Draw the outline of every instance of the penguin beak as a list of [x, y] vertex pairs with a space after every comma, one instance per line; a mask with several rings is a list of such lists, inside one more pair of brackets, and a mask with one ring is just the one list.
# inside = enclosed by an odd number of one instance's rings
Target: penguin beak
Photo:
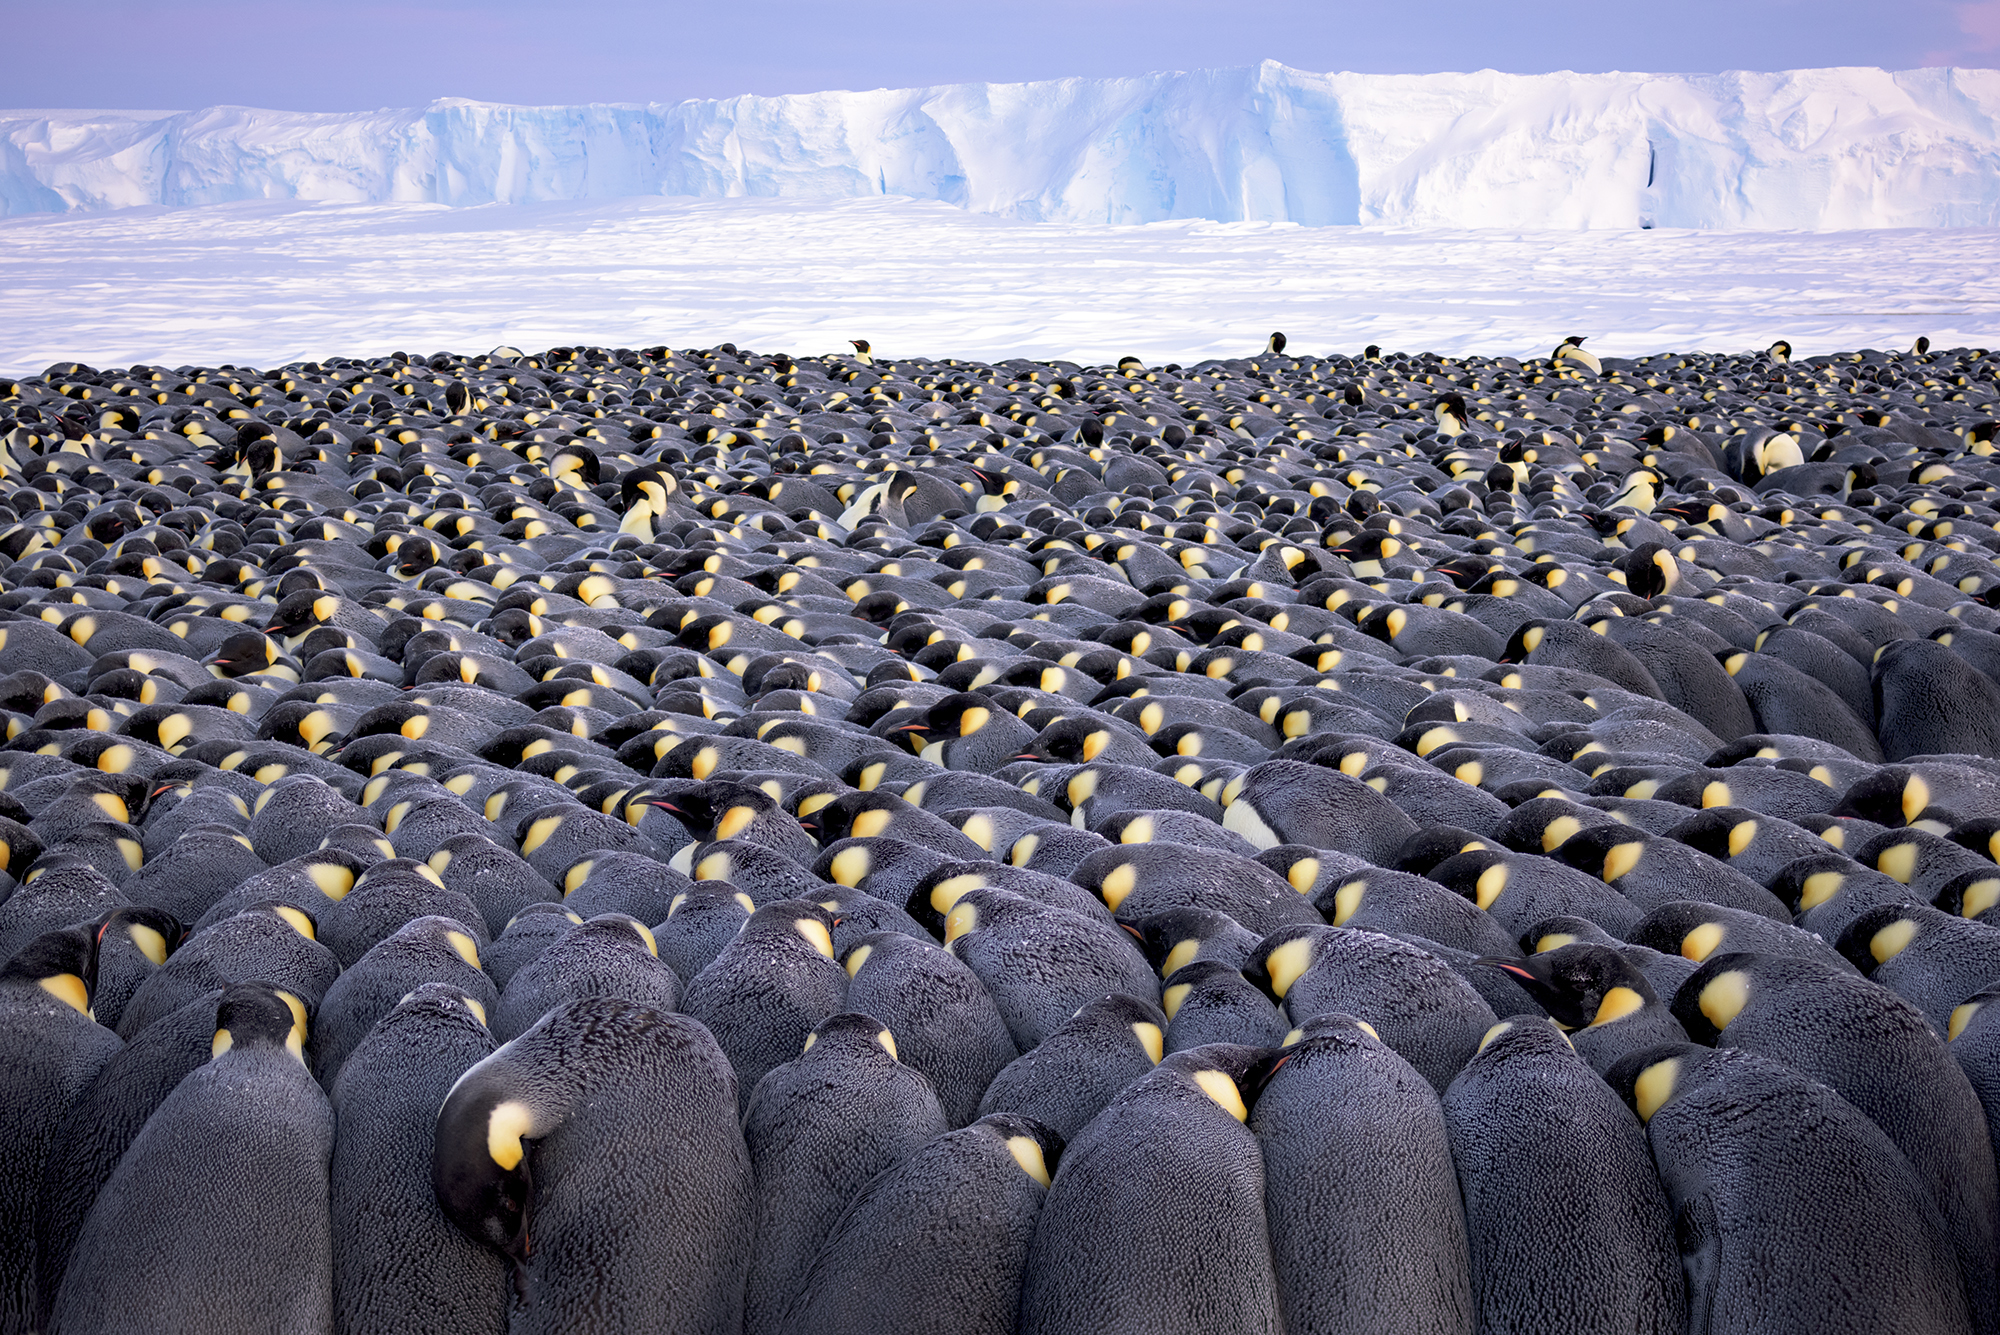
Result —
[[1530, 985], [1540, 985], [1543, 981], [1523, 965], [1511, 960], [1495, 957], [1477, 957], [1471, 963], [1488, 967], [1507, 973], [1518, 981]]

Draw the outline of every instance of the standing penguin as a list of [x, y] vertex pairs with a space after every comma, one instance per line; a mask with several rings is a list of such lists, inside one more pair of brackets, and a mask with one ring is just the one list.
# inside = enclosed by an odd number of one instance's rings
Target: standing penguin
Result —
[[846, 1000], [847, 1007], [880, 1017], [895, 1037], [900, 1061], [929, 1077], [949, 1123], [956, 1128], [977, 1118], [981, 1098], [1001, 1070], [1019, 1054], [985, 986], [960, 960], [931, 941], [893, 931], [868, 934], [847, 951], [843, 963], [850, 977]]
[[1013, 1335], [1030, 1245], [1062, 1141], [1045, 1127], [1013, 1114], [995, 1114], [936, 1138], [875, 1177], [854, 1197], [806, 1274], [783, 1329], [785, 1335], [874, 1330], [906, 1335]]
[[495, 1050], [477, 1001], [449, 983], [426, 983], [409, 993], [352, 1049], [330, 1091], [337, 1122], [331, 1169], [333, 1238], [334, 1332], [345, 1335], [420, 1329], [432, 1335], [488, 1335], [506, 1330], [506, 1261], [467, 1237], [444, 1215], [430, 1186], [435, 1112], [461, 1074]]
[[1110, 995], [1084, 1005], [1070, 1020], [1033, 1049], [1024, 1053], [993, 1079], [978, 1107], [982, 1115], [1005, 1111], [1028, 1117], [1071, 1139], [1133, 1081], [1150, 1072], [1164, 1055], [1165, 1015], [1150, 1002], [1126, 995]]
[[929, 1081], [897, 1059], [894, 1035], [872, 1016], [844, 1011], [815, 1026], [800, 1056], [767, 1072], [753, 1092], [742, 1124], [756, 1182], [756, 1222], [745, 1302], [744, 1335], [776, 1334], [804, 1282], [807, 1269], [851, 1197], [877, 1175], [950, 1128]]
[[1044, 1205], [1023, 1283], [1018, 1330], [1024, 1335], [1107, 1335], [1143, 1330], [1154, 1335], [1277, 1335], [1283, 1328], [1265, 1208], [1265, 1169], [1257, 1138], [1245, 1124], [1267, 1050], [1216, 1045], [1168, 1057], [1154, 1071], [1133, 1083], [1069, 1145]]
[[455, 920], [428, 915], [412, 921], [387, 940], [376, 944], [332, 983], [316, 1012], [312, 1062], [316, 1074], [330, 1091], [343, 1062], [379, 1020], [390, 1013], [406, 995], [425, 983], [446, 983], [477, 1003], [489, 1017], [500, 995], [480, 968], [477, 945]]
[[738, 1125], [734, 1073], [709, 1032], [687, 1018], [602, 996], [566, 1002], [459, 1078], [436, 1116], [432, 1183], [445, 1213], [464, 1233], [514, 1261], [516, 1295], [508, 1323], [513, 1335], [588, 1329], [606, 1335], [733, 1335], [741, 1329], [743, 1288], [753, 1220], [752, 1174]]
[[1937, 1201], [1959, 1259], [1975, 1328], [1991, 1332], [1996, 1326], [1995, 1226], [2000, 1192], [1983, 1109], [1966, 1072], [1914, 1004], [1851, 971], [1819, 960], [1732, 952], [1712, 957], [1683, 985], [1672, 1007], [1693, 1040], [1716, 1047], [1739, 1048], [1772, 1059], [1830, 1087], [1884, 1131]]
[[1147, 998], [1157, 995], [1157, 982], [1132, 938], [1121, 929], [1005, 891], [980, 888], [962, 894], [946, 915], [946, 946], [984, 983], [1020, 1052], [1030, 1051], [1063, 1025], [1086, 1003], [1111, 992]]
[[1411, 1066], [1351, 1017], [1328, 1014], [1309, 1021], [1289, 1037], [1261, 1092], [1250, 1124], [1262, 1144], [1266, 1175], [1266, 1206], [1287, 1335], [1363, 1332], [1369, 1335], [1468, 1335], [1474, 1320], [1465, 1221], [1443, 1112], [1435, 1091]]
[[5, 1141], [0, 1153], [0, 1330], [30, 1331], [45, 1297], [37, 1297], [35, 1218], [47, 1157], [71, 1105], [122, 1045], [115, 1034], [92, 1021], [89, 1011], [89, 987], [92, 976], [92, 932], [74, 928], [39, 936], [15, 954], [0, 971], [0, 1107], [4, 1107]]
[[269, 987], [246, 984], [226, 989], [217, 1007], [212, 1060], [185, 1077], [149, 1119], [90, 1209], [56, 1299], [49, 1330], [67, 1335], [107, 1335], [138, 1330], [193, 1333], [225, 1330], [324, 1331], [331, 1325], [331, 1242], [328, 1189], [334, 1117], [325, 1097], [305, 1066], [296, 1012]]
[[1644, 1128], [1551, 1023], [1514, 1019], [1495, 1026], [1444, 1096], [1443, 1105], [1465, 1205], [1473, 1293], [1481, 1332], [1553, 1330], [1675, 1335], [1682, 1330], [1683, 1292], [1672, 1211], [1648, 1156]]
[[1830, 1089], [1776, 1062], [1739, 1050], [1679, 1045], [1633, 1054], [1612, 1071], [1609, 1081], [1646, 1122], [1646, 1136], [1680, 1236], [1691, 1330], [1714, 1335], [1880, 1335], [1959, 1335], [1972, 1329], [1951, 1244], [1934, 1201], [1883, 1132]]
[[830, 915], [816, 904], [783, 900], [761, 906], [745, 923], [739, 936], [688, 984], [683, 1005], [686, 1014], [706, 1025], [735, 1069], [741, 1106], [747, 1108], [751, 1091], [766, 1072], [798, 1054], [809, 1031], [845, 1007], [847, 976], [833, 958]]

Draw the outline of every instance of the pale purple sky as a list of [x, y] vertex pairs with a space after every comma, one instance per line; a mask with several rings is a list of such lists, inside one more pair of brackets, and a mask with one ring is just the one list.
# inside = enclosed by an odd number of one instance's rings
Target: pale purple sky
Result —
[[323, 112], [420, 105], [442, 95], [525, 104], [667, 101], [732, 95], [1106, 75], [1249, 64], [1268, 57], [1302, 69], [1374, 72], [1612, 70], [1692, 72], [1844, 65], [2000, 65], [2000, 0], [1343, 0], [1017, 0], [972, 4], [902, 0], [722, 0], [647, 4], [634, 0], [360, 0], [0, 0], [0, 107], [178, 109], [222, 103]]

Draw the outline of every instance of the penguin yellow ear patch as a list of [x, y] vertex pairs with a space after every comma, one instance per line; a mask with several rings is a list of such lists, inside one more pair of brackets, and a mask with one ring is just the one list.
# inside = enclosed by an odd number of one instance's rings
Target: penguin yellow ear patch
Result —
[[1193, 1080], [1211, 1099], [1228, 1112], [1239, 1122], [1247, 1122], [1248, 1111], [1236, 1082], [1224, 1072], [1217, 1070], [1204, 1070], [1193, 1073]]
[[1012, 1158], [1025, 1173], [1046, 1189], [1050, 1185], [1051, 1177], [1046, 1165], [1045, 1156], [1039, 1143], [1031, 1137], [1024, 1135], [1017, 1135], [1008, 1138], [1005, 1143]]
[[1721, 924], [1711, 922], [1698, 925], [1683, 937], [1679, 950], [1683, 957], [1698, 963], [1706, 960], [1723, 943], [1727, 929]]
[[1643, 1009], [1645, 1004], [1644, 999], [1636, 990], [1622, 986], [1612, 988], [1607, 992], [1591, 1022], [1593, 1026], [1607, 1024]]
[[1680, 1062], [1677, 1057], [1650, 1065], [1637, 1078], [1634, 1088], [1636, 1111], [1642, 1122], [1648, 1122], [1673, 1095], [1680, 1071]]
[[74, 973], [63, 973], [37, 980], [42, 991], [70, 1006], [81, 1014], [88, 1016], [90, 1012], [88, 991], [83, 979]]
[[1164, 1058], [1164, 1038], [1162, 1030], [1156, 1025], [1146, 1021], [1134, 1022], [1131, 1027], [1142, 1048], [1146, 1051], [1151, 1061], [1156, 1065]]
[[523, 1140], [533, 1134], [535, 1123], [533, 1111], [526, 1103], [516, 1100], [507, 1100], [496, 1105], [488, 1117], [486, 1142], [489, 1156], [502, 1170], [511, 1171], [519, 1165], [525, 1154]]
[[1750, 981], [1748, 975], [1739, 970], [1730, 970], [1719, 975], [1708, 983], [1699, 994], [1698, 1005], [1702, 1013], [1718, 1031], [1725, 1030], [1738, 1016], [1748, 1003]]
[[1305, 935], [1286, 942], [1272, 950], [1266, 958], [1265, 967], [1275, 994], [1282, 1000], [1290, 988], [1312, 963], [1312, 939]]
[[1918, 933], [1919, 927], [1917, 921], [1910, 919], [1899, 919], [1878, 930], [1869, 940], [1869, 951], [1878, 964], [1886, 964], [1910, 945]]
[[830, 960], [835, 957], [830, 933], [825, 924], [814, 918], [801, 917], [793, 920], [793, 929], [817, 951]]

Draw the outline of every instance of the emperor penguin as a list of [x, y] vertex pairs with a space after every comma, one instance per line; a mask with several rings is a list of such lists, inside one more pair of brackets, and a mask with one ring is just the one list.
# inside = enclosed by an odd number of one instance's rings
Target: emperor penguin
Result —
[[1269, 337], [1265, 351], [1266, 355], [1283, 355], [1288, 341], [1286, 335], [1281, 332], [1272, 332]]
[[481, 1002], [452, 984], [431, 981], [414, 989], [375, 1024], [349, 1055], [330, 1091], [337, 1122], [331, 1172], [333, 1234], [334, 1331], [339, 1335], [418, 1328], [432, 1335], [489, 1335], [506, 1327], [507, 1262], [457, 1229], [443, 1213], [430, 1186], [435, 1111], [462, 1073], [495, 1049]]
[[907, 1335], [1013, 1335], [1035, 1225], [1062, 1148], [1061, 1138], [1030, 1119], [1001, 1112], [935, 1138], [873, 1178], [854, 1198], [811, 1264], [782, 1329], [785, 1335], [874, 1330]]
[[0, 1108], [4, 1108], [6, 1133], [0, 1153], [0, 1328], [20, 1332], [34, 1328], [37, 1308], [49, 1295], [36, 1293], [35, 1220], [51, 1146], [57, 1144], [70, 1106], [122, 1046], [117, 1036], [94, 1021], [90, 1013], [93, 949], [92, 932], [82, 927], [37, 936], [0, 969], [0, 1049], [8, 1054], [0, 1084]]
[[868, 340], [863, 339], [847, 340], [855, 350], [855, 359], [865, 365], [873, 365], [872, 349]]
[[785, 1314], [803, 1289], [806, 1271], [851, 1198], [873, 1178], [950, 1128], [929, 1080], [898, 1060], [894, 1035], [874, 1016], [844, 1011], [815, 1026], [799, 1056], [763, 1075], [752, 1094], [742, 1123], [756, 1181], [757, 1215], [745, 1304], [744, 1335], [781, 1331]]
[[444, 1212], [463, 1232], [515, 1263], [515, 1295], [508, 1324], [510, 1335], [575, 1331], [685, 1335], [733, 1335], [740, 1331], [753, 1219], [752, 1173], [738, 1122], [735, 1075], [706, 1028], [687, 1017], [607, 997], [589, 997], [564, 1003], [458, 1078], [434, 1124], [432, 1184]]
[[[1152, 1335], [1278, 1335], [1284, 1329], [1266, 1214], [1264, 1156], [1248, 1123], [1269, 1050], [1217, 1044], [1167, 1056], [1154, 1070], [1134, 1081], [1070, 1143], [1050, 1187], [1031, 1250], [1020, 1300], [1019, 1335], [1107, 1335], [1142, 1330]], [[1117, 1239], [1115, 1261], [1105, 1257], [1106, 1239]]]
[[1595, 375], [1602, 374], [1602, 365], [1597, 357], [1583, 348], [1584, 337], [1572, 335], [1565, 338], [1550, 356], [1557, 370], [1573, 369], [1586, 370]]
[[1287, 1332], [1402, 1331], [1417, 1335], [1455, 1335], [1472, 1330], [1474, 1317], [1465, 1220], [1443, 1110], [1429, 1082], [1375, 1036], [1370, 1026], [1349, 1016], [1333, 1014], [1313, 1018], [1287, 1036], [1258, 1098], [1250, 1124], [1262, 1145], [1266, 1176], [1266, 1202], [1278, 1287]]
[[[1903, 1331], [1954, 1335], [1974, 1329], [1947, 1227], [1932, 1197], [1883, 1131], [1828, 1087], [1774, 1060], [1737, 1049], [1676, 1045], [1630, 1054], [1607, 1077], [1645, 1124], [1653, 1164], [1673, 1211], [1692, 1331], [1786, 1335]], [[1800, 1219], [1816, 1220], [1809, 1239], [1797, 1227]]]
[[1465, 1206], [1473, 1293], [1482, 1331], [1563, 1330], [1676, 1335], [1683, 1330], [1683, 1282], [1673, 1214], [1649, 1156], [1644, 1128], [1552, 1023], [1516, 1018], [1496, 1024], [1444, 1096], [1443, 1104]]
[[181, 1333], [235, 1330], [324, 1331], [332, 1325], [332, 1281], [329, 1167], [333, 1141], [333, 1111], [305, 1064], [299, 1013], [287, 996], [259, 983], [227, 988], [217, 1005], [211, 1060], [186, 1076], [149, 1118], [90, 1208], [56, 1298], [48, 1330], [69, 1335], [104, 1335], [139, 1330]]
[[1462, 395], [1452, 394], [1439, 398], [1434, 407], [1438, 436], [1445, 438], [1454, 438], [1465, 433], [1472, 415]]

